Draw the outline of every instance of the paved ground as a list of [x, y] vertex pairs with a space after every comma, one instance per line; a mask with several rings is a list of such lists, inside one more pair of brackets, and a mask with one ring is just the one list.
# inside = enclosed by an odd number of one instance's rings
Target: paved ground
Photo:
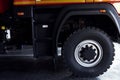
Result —
[[116, 48], [115, 54], [116, 52], [115, 60], [113, 64], [109, 70], [103, 75], [96, 78], [76, 78], [70, 75], [72, 74], [67, 72], [62, 69], [60, 69], [61, 67], [60, 65], [59, 68], [56, 72], [53, 70], [53, 64], [51, 60], [52, 59], [41, 59], [39, 62], [30, 57], [15, 57], [11, 58], [13, 57], [0, 58], [0, 80], [120, 80], [120, 75], [119, 77], [120, 71], [120, 53], [119, 55], [120, 49], [120, 45], [115, 43], [115, 50]]

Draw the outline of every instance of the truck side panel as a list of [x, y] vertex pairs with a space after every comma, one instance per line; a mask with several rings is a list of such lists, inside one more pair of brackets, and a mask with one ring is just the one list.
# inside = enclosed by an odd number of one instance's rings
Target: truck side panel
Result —
[[61, 10], [62, 8], [62, 6], [37, 6], [35, 7], [34, 8], [34, 29], [33, 33], [34, 31], [34, 38], [33, 40], [34, 44], [35, 48], [34, 46], [35, 53], [35, 57], [45, 56], [49, 56], [53, 55], [53, 48], [52, 43], [53, 45], [52, 41], [53, 43], [52, 33], [53, 35], [53, 30], [56, 18]]

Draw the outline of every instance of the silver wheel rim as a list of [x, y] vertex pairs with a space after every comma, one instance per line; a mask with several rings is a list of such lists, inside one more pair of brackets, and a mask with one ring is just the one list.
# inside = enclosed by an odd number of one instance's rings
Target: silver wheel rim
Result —
[[[97, 65], [99, 63], [100, 63], [101, 60], [103, 56], [103, 50], [100, 44], [97, 42], [93, 40], [85, 40], [81, 42], [76, 46], [74, 54], [75, 60], [78, 62], [76, 63], [80, 63], [78, 64], [84, 67], [93, 67]], [[94, 58], [88, 61], [89, 60], [84, 60], [82, 56], [81, 58], [82, 53], [81, 52], [83, 49], [84, 48], [87, 46], [92, 48], [91, 49], [95, 50], [95, 54]]]

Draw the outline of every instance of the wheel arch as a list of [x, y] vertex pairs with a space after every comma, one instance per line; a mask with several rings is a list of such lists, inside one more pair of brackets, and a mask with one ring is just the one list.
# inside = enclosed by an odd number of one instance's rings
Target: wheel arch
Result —
[[[115, 30], [118, 30], [116, 31], [118, 35], [120, 33], [120, 29], [119, 29], [120, 27], [119, 18], [118, 18], [119, 16], [117, 12], [114, 7], [110, 4], [106, 3], [101, 3], [103, 4], [88, 4], [76, 5], [68, 6], [62, 10], [62, 11], [59, 15], [55, 23], [55, 26], [53, 32], [53, 39], [54, 37], [53, 41], [54, 45], [53, 45], [55, 49], [57, 47], [58, 37], [59, 39], [60, 32], [63, 26], [66, 22], [68, 20], [72, 17], [75, 16], [84, 16], [82, 15], [87, 16], [97, 16], [101, 15], [102, 16], [106, 16], [112, 21], [114, 25], [113, 28], [115, 25]], [[100, 12], [100, 10], [104, 10], [107, 12]]]

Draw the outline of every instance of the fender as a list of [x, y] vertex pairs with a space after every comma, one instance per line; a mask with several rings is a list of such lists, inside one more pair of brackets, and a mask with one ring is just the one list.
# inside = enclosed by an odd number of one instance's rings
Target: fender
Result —
[[[56, 21], [53, 32], [53, 47], [55, 51], [54, 50], [55, 55], [57, 51], [57, 45], [58, 39], [61, 29], [63, 25], [66, 21], [66, 20], [72, 16], [79, 15], [105, 15], [107, 16], [113, 21], [117, 28], [119, 35], [120, 33], [120, 24], [119, 20], [120, 22], [119, 16], [116, 10], [112, 5], [113, 4], [105, 3], [98, 3], [96, 4], [84, 4], [76, 5], [72, 5], [65, 7], [59, 15]], [[99, 11], [101, 10], [105, 10], [107, 11], [103, 13]]]

